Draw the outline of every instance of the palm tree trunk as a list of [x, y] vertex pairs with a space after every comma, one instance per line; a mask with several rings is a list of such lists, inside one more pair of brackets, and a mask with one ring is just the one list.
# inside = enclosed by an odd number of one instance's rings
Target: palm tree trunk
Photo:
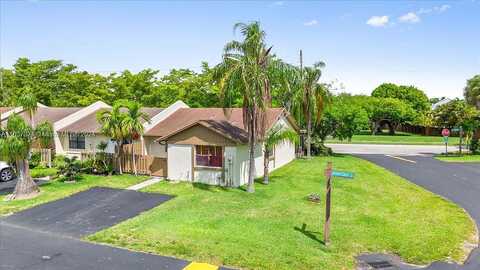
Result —
[[249, 144], [249, 166], [248, 181], [247, 192], [252, 193], [255, 191], [254, 183], [255, 163], [254, 155], [255, 149], [255, 126], [253, 118], [255, 116], [252, 116], [249, 125], [250, 125]]
[[117, 163], [118, 167], [117, 169], [119, 174], [123, 174], [122, 165], [122, 145], [120, 141], [117, 141]]
[[29, 169], [29, 163], [27, 159], [20, 159], [16, 161], [18, 173], [18, 181], [16, 185], [13, 193], [11, 199], [29, 198], [39, 192], [38, 187], [31, 177]]
[[263, 184], [269, 184], [269, 156], [270, 154], [268, 150], [266, 149], [265, 148], [264, 157], [264, 175]]
[[137, 171], [135, 159], [134, 144], [133, 140], [132, 143], [132, 162], [133, 166], [134, 174], [137, 175]]
[[311, 158], [311, 116], [307, 115], [307, 158]]

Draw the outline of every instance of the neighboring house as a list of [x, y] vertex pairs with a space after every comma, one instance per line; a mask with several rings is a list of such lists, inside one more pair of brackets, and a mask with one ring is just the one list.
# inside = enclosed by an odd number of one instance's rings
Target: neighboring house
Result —
[[440, 106], [448, 103], [452, 101], [453, 100], [448, 98], [444, 98], [442, 99], [436, 103], [432, 104], [431, 106], [431, 110], [434, 110]]
[[[242, 109], [204, 108], [189, 108], [183, 101], [178, 101], [166, 108], [142, 108], [150, 117], [152, 121], [144, 123], [145, 135], [139, 140], [143, 154], [151, 157], [150, 171], [152, 175], [165, 177], [172, 180], [198, 182], [214, 185], [237, 186], [246, 184], [248, 180], [249, 150], [248, 145], [248, 135], [243, 123], [243, 116]], [[113, 141], [101, 133], [101, 127], [97, 120], [97, 113], [103, 110], [111, 110], [110, 106], [102, 102], [96, 102], [84, 108], [55, 108], [43, 106], [39, 106], [34, 117], [35, 125], [45, 121], [50, 121], [53, 125], [55, 133], [55, 153], [71, 156], [81, 156], [82, 152], [94, 152], [100, 142], [108, 142], [107, 152], [113, 153], [115, 145]], [[274, 151], [270, 158], [270, 171], [276, 169], [295, 159], [295, 145], [289, 142], [283, 142], [274, 147]], [[267, 109], [266, 125], [268, 129], [277, 126], [293, 129], [298, 132], [298, 128], [294, 120], [285, 110], [277, 108]], [[255, 177], [263, 176], [263, 144], [259, 142], [255, 151]], [[10, 108], [1, 114], [3, 121], [15, 112], [28, 120], [28, 115], [19, 108]]]
[[[183, 181], [200, 182], [215, 185], [239, 186], [248, 183], [248, 166], [249, 162], [248, 135], [244, 127], [242, 109], [229, 109], [229, 117], [225, 116], [224, 108], [184, 108], [178, 110], [169, 117], [146, 132], [144, 136], [150, 153], [156, 157], [166, 159], [166, 171], [159, 170], [169, 179]], [[295, 158], [295, 146], [287, 141], [277, 145], [271, 158], [270, 166], [271, 170], [281, 167]], [[267, 114], [267, 129], [277, 125], [299, 131], [293, 119], [282, 109], [268, 109]], [[255, 177], [263, 176], [263, 145], [260, 141], [255, 151]]]

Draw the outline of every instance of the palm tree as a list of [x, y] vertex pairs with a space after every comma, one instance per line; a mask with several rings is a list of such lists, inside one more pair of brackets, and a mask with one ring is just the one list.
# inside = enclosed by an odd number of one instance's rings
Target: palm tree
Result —
[[296, 93], [294, 96], [293, 114], [297, 116], [297, 120], [305, 126], [307, 135], [306, 142], [307, 157], [311, 158], [311, 147], [312, 125], [320, 122], [325, 108], [331, 101], [331, 95], [326, 85], [318, 82], [322, 73], [320, 69], [326, 65], [322, 62], [318, 62], [311, 67], [306, 67], [300, 70], [300, 77], [298, 85], [296, 87]]
[[141, 111], [141, 104], [137, 102], [129, 102], [127, 105], [128, 112], [127, 112], [125, 117], [122, 122], [122, 124], [124, 131], [123, 133], [132, 141], [132, 158], [133, 168], [135, 175], [137, 175], [137, 171], [135, 159], [134, 145], [134, 141], [142, 136], [144, 132], [144, 126], [142, 120], [146, 122], [150, 123], [150, 119], [149, 115]]
[[119, 101], [115, 102], [111, 110], [100, 111], [97, 115], [97, 120], [100, 124], [102, 133], [106, 136], [111, 138], [116, 141], [115, 152], [115, 159], [117, 163], [117, 169], [119, 174], [123, 174], [121, 158], [123, 151], [123, 147], [124, 141], [127, 136], [123, 127], [122, 129], [123, 122], [126, 117], [126, 113], [122, 112], [123, 105], [126, 101]]
[[29, 117], [31, 127], [33, 128], [35, 125], [34, 119], [34, 115], [37, 110], [38, 106], [36, 97], [32, 94], [29, 93], [24, 95], [19, 98], [19, 104], [27, 113]]
[[[270, 88], [268, 68], [269, 64], [271, 47], [267, 48], [265, 42], [265, 33], [260, 27], [259, 22], [254, 22], [249, 24], [241, 23], [235, 24], [234, 31], [239, 30], [243, 37], [243, 41], [232, 41], [227, 43], [224, 48], [223, 61], [215, 67], [213, 76], [219, 84], [221, 93], [221, 99], [225, 108], [231, 107], [238, 95], [242, 95], [243, 122], [248, 133], [249, 151], [249, 164], [248, 183], [247, 192], [254, 192], [254, 175], [255, 171], [254, 154], [257, 140], [265, 135], [266, 125], [266, 110], [270, 105], [271, 100], [270, 95]], [[228, 109], [226, 109], [224, 114], [229, 115]]]
[[33, 180], [30, 174], [29, 167], [29, 163], [28, 159], [33, 138], [33, 130], [19, 115], [12, 115], [8, 121], [4, 136], [0, 140], [0, 156], [10, 162], [15, 163], [18, 174], [18, 180], [13, 193], [9, 198], [11, 200], [31, 197], [39, 193], [39, 188]]
[[269, 160], [275, 146], [280, 143], [288, 141], [292, 143], [298, 143], [299, 139], [297, 133], [291, 129], [286, 129], [279, 126], [276, 126], [268, 131], [264, 139], [264, 172], [263, 183], [268, 185], [269, 181]]

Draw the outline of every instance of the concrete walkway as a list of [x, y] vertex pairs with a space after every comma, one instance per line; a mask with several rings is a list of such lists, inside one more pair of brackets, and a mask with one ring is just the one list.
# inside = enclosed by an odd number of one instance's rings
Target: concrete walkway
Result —
[[[393, 172], [412, 182], [446, 198], [463, 207], [471, 216], [480, 228], [480, 164], [454, 163], [443, 162], [430, 157], [420, 156], [410, 156], [358, 155], [362, 158], [368, 160]], [[477, 246], [470, 255], [464, 265], [455, 264], [443, 262], [436, 262], [424, 268], [420, 268], [400, 263], [395, 257], [378, 254], [371, 254], [359, 256], [359, 260], [364, 261], [386, 261], [396, 268], [380, 268], [383, 269], [414, 269], [447, 270], [459, 269], [466, 270], [480, 270], [480, 250], [477, 242]]]
[[132, 190], [137, 191], [146, 187], [157, 183], [165, 179], [163, 178], [158, 177], [154, 177], [150, 179], [135, 185], [131, 186], [125, 189], [130, 190]]
[[[401, 155], [429, 155], [443, 153], [445, 152], [445, 145], [391, 145], [369, 144], [325, 144], [332, 149], [334, 153], [354, 154], [378, 154]], [[453, 152], [459, 149], [455, 146], [449, 146], [448, 149], [449, 152]]]

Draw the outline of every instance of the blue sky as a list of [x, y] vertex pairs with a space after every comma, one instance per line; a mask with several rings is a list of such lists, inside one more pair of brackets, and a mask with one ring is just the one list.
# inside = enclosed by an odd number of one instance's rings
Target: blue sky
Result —
[[267, 34], [267, 43], [273, 45], [274, 53], [288, 62], [298, 64], [298, 50], [303, 49], [304, 63], [308, 65], [320, 60], [327, 63], [322, 81], [333, 81], [347, 92], [368, 94], [381, 82], [390, 82], [415, 85], [425, 90], [429, 96], [460, 97], [466, 80], [480, 73], [480, 0], [452, 1], [375, 1], [299, 2], [295, 1], [257, 2], [208, 2], [102, 1], [72, 2], [31, 0], [26, 2], [0, 1], [0, 63], [2, 67], [10, 67], [18, 57], [27, 57], [35, 61], [45, 59], [60, 59], [76, 65], [81, 69], [99, 73], [117, 72], [127, 69], [138, 71], [145, 68], [159, 69], [164, 74], [172, 68], [188, 68], [199, 70], [201, 60], [214, 64], [220, 61], [223, 44], [239, 36], [234, 35], [232, 25], [237, 22], [260, 21]]

